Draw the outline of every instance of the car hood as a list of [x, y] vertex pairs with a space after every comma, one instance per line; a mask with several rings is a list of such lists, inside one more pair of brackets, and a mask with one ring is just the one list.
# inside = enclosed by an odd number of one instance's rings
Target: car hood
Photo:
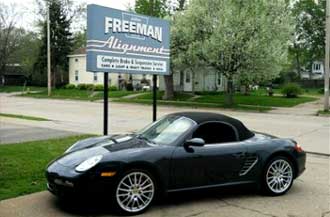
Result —
[[139, 138], [135, 135], [114, 135], [112, 136], [108, 136], [96, 137], [85, 140], [78, 142], [67, 152], [62, 156], [56, 160], [59, 163], [64, 166], [74, 167], [78, 165], [90, 157], [98, 155], [106, 155], [112, 153], [110, 152], [115, 152], [130, 149], [142, 148], [151, 147], [152, 145], [145, 141]]

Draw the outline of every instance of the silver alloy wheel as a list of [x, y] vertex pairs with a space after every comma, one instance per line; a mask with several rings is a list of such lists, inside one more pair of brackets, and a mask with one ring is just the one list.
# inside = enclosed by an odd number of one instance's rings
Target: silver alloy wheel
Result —
[[267, 171], [266, 177], [266, 181], [267, 185], [271, 191], [275, 193], [280, 194], [284, 192], [290, 187], [291, 183], [293, 180], [293, 172], [292, 167], [289, 162], [283, 159], [278, 159], [274, 161], [273, 161], [269, 167]]
[[149, 176], [149, 175], [143, 172], [132, 172], [128, 174], [123, 178], [122, 178], [117, 187], [116, 194], [116, 199], [120, 207], [124, 210], [131, 213], [135, 213], [141, 211], [147, 207], [151, 202], [154, 196], [155, 187], [153, 181]]

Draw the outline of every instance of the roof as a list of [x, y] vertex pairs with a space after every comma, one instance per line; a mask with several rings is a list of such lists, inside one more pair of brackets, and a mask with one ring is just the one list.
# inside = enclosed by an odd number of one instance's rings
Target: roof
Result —
[[79, 48], [75, 50], [74, 51], [72, 54], [86, 54], [86, 49], [84, 46], [83, 48]]
[[70, 58], [71, 57], [85, 57], [86, 55], [86, 48], [79, 48], [77, 49], [70, 54], [66, 56]]
[[180, 112], [176, 113], [172, 113], [171, 115], [179, 116], [183, 116], [189, 118], [193, 120], [198, 124], [201, 124], [207, 122], [214, 121], [223, 122], [228, 124], [235, 128], [241, 141], [250, 138], [255, 135], [254, 134], [254, 133], [247, 129], [244, 124], [240, 121], [236, 119], [222, 114], [206, 112]]

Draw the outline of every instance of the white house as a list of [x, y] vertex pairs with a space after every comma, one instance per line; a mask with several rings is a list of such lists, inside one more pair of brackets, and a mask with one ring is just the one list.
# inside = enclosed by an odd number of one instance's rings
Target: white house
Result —
[[[82, 48], [76, 50], [72, 55], [68, 55], [69, 61], [69, 83], [74, 85], [83, 84], [103, 84], [104, 77], [102, 72], [97, 73], [91, 72], [86, 71], [86, 48]], [[134, 74], [127, 74], [109, 73], [109, 86], [115, 86], [121, 89], [125, 88], [125, 84], [132, 83], [134, 89], [138, 89], [144, 86], [152, 85], [152, 75]]]
[[302, 79], [315, 80], [323, 80], [324, 78], [325, 70], [324, 65], [322, 61], [314, 61], [312, 64], [311, 70], [306, 70], [300, 74]]
[[[174, 91], [183, 91], [187, 92], [198, 91], [225, 91], [226, 87], [226, 80], [224, 76], [210, 68], [200, 68], [193, 71], [189, 69], [176, 73], [175, 72], [173, 76], [174, 86]], [[165, 90], [164, 76], [161, 76], [160, 79], [160, 87], [159, 85], [160, 90]]]

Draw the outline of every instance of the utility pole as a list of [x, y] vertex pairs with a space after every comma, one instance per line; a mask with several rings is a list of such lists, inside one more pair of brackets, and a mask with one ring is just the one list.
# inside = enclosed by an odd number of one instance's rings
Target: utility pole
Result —
[[51, 56], [50, 39], [50, 6], [49, 8], [50, 4], [48, 0], [47, 2], [47, 80], [48, 92], [48, 96], [52, 95], [51, 94]]
[[324, 69], [325, 67], [324, 84], [324, 110], [327, 111], [329, 110], [329, 83], [330, 65], [330, 22], [330, 0], [327, 0], [326, 5], [326, 27], [325, 25], [326, 30], [325, 49], [325, 58]]

